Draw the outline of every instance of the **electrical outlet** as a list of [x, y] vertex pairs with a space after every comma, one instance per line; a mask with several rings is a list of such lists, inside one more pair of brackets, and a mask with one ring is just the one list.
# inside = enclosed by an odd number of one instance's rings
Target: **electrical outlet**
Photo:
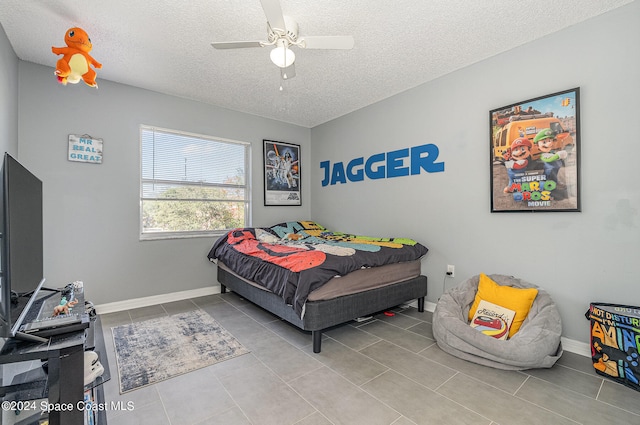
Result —
[[452, 277], [454, 277], [455, 273], [455, 266], [453, 265], [447, 265], [447, 273], [446, 271], [447, 276]]

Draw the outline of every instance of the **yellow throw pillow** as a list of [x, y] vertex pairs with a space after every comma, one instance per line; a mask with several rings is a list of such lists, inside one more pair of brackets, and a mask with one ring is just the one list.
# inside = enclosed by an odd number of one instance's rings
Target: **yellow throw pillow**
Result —
[[496, 283], [483, 273], [481, 273], [477, 293], [474, 301], [469, 312], [469, 320], [473, 319], [473, 315], [477, 308], [480, 300], [484, 300], [511, 310], [516, 312], [514, 319], [509, 331], [509, 338], [513, 336], [519, 329], [526, 318], [533, 303], [538, 293], [537, 288], [518, 288], [507, 286], [502, 286]]

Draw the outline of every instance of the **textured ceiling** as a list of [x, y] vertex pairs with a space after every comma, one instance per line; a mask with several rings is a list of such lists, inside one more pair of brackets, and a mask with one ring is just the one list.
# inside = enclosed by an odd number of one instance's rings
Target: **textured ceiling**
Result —
[[[218, 50], [211, 48], [210, 41], [266, 40], [266, 19], [259, 0], [0, 0], [0, 21], [19, 59], [53, 67], [59, 57], [50, 52], [52, 46], [63, 47], [65, 30], [76, 25], [86, 30], [93, 43], [92, 56], [104, 66], [98, 70], [97, 82], [109, 80], [308, 127], [315, 126], [474, 63], [626, 4], [633, 0], [347, 0], [281, 0], [282, 11], [298, 22], [300, 35], [354, 35], [355, 47], [351, 50], [303, 50], [296, 48], [296, 77], [285, 82], [284, 92], [279, 90], [281, 72], [269, 60], [269, 48]], [[93, 90], [81, 83], [73, 90]]]

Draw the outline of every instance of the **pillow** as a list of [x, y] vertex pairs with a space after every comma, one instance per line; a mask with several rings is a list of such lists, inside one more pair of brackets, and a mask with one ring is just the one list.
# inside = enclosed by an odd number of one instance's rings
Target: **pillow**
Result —
[[526, 318], [533, 303], [538, 293], [538, 289], [534, 288], [519, 288], [499, 285], [481, 272], [477, 293], [474, 301], [469, 312], [469, 320], [472, 319], [480, 301], [484, 300], [511, 310], [516, 312], [515, 316], [509, 331], [509, 338], [513, 336], [519, 329]]
[[301, 221], [297, 222], [283, 222], [269, 227], [269, 230], [281, 238], [295, 239], [287, 236], [294, 234], [301, 234], [302, 237], [311, 236], [317, 236], [321, 233], [326, 230], [322, 225], [312, 221]]

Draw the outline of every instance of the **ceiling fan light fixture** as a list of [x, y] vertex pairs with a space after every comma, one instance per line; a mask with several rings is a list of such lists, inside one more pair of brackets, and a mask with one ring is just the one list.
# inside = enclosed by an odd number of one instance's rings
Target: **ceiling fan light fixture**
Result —
[[211, 43], [215, 49], [231, 49], [261, 47], [271, 46], [270, 59], [280, 70], [281, 79], [285, 81], [296, 76], [295, 65], [296, 55], [289, 47], [295, 46], [301, 49], [329, 49], [348, 50], [354, 48], [354, 40], [352, 36], [311, 36], [299, 37], [299, 28], [297, 22], [289, 16], [283, 14], [279, 0], [260, 0], [267, 19], [267, 41], [250, 41], [216, 42]]
[[275, 48], [271, 50], [270, 57], [273, 63], [277, 66], [281, 68], [286, 68], [290, 66], [294, 63], [295, 59], [295, 54], [288, 46], [284, 40], [278, 40]]

